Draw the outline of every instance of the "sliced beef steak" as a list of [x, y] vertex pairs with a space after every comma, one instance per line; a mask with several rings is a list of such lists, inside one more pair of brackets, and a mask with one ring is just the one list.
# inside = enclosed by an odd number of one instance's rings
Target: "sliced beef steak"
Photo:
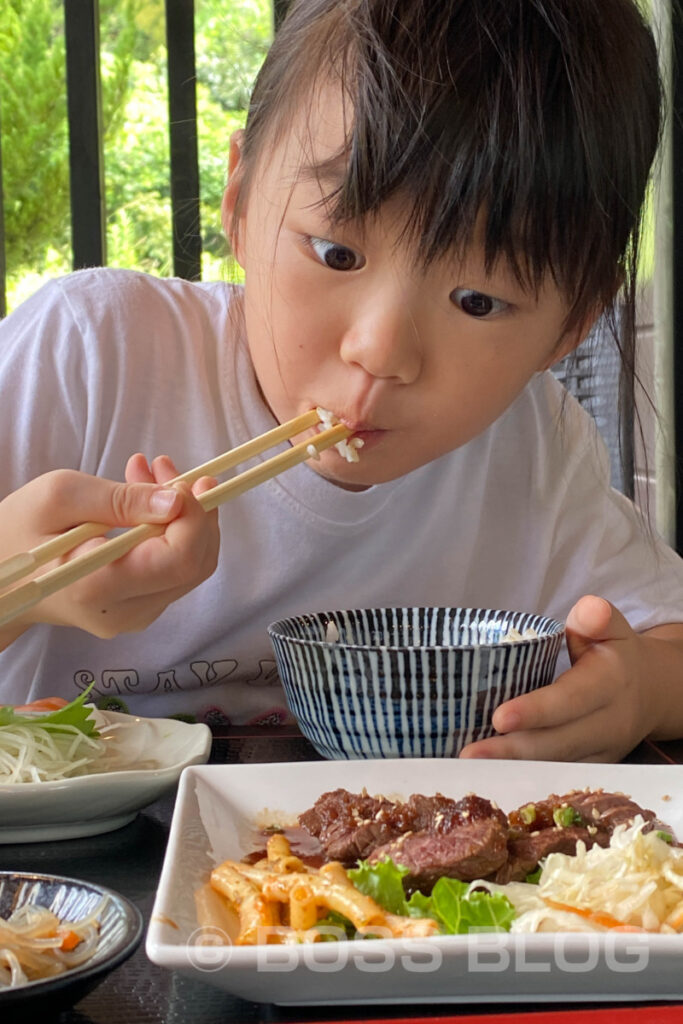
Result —
[[581, 818], [583, 822], [602, 828], [606, 828], [611, 834], [618, 825], [631, 825], [638, 814], [648, 823], [655, 821], [654, 811], [641, 807], [624, 794], [607, 792], [602, 790], [588, 791], [571, 791], [562, 798]]
[[469, 823], [455, 825], [447, 831], [434, 831], [406, 832], [388, 844], [375, 848], [369, 858], [372, 864], [389, 857], [396, 863], [408, 868], [409, 872], [404, 881], [408, 888], [429, 891], [438, 878], [443, 876], [468, 881], [485, 877], [496, 871], [507, 861], [508, 853], [507, 844], [508, 830], [497, 817], [488, 817]]
[[502, 826], [507, 827], [507, 819], [504, 813], [490, 801], [474, 794], [468, 794], [456, 801], [438, 793], [434, 796], [428, 797], [418, 794], [411, 795], [405, 803], [396, 805], [397, 810], [394, 818], [400, 831], [445, 833], [455, 828], [472, 824], [477, 821], [498, 820]]
[[607, 846], [609, 842], [609, 834], [605, 831], [592, 833], [586, 828], [577, 826], [547, 828], [534, 833], [511, 835], [507, 843], [507, 858], [495, 873], [492, 879], [502, 885], [510, 881], [524, 881], [528, 875], [536, 869], [540, 861], [551, 853], [575, 854], [577, 841], [582, 840], [588, 849], [594, 845]]
[[439, 794], [429, 797], [415, 794], [402, 804], [340, 789], [323, 794], [312, 808], [299, 817], [300, 824], [319, 839], [327, 857], [349, 865], [366, 858], [374, 862], [388, 857], [409, 868], [410, 874], [405, 881], [414, 888], [428, 886], [442, 875], [467, 880], [485, 876], [496, 870], [505, 861], [508, 830], [506, 815], [490, 802], [472, 793], [456, 801]]
[[537, 802], [525, 804], [506, 816], [494, 803], [471, 793], [456, 801], [441, 794], [430, 796], [415, 794], [402, 803], [339, 789], [323, 794], [311, 809], [299, 816], [299, 823], [320, 841], [327, 858], [351, 866], [363, 858], [375, 863], [387, 857], [408, 868], [407, 886], [428, 891], [438, 877], [445, 876], [467, 881], [486, 877], [501, 883], [526, 878], [550, 852], [574, 854], [579, 839], [589, 848], [594, 845], [607, 846], [617, 825], [630, 825], [638, 814], [646, 821], [645, 829], [660, 828], [670, 832], [651, 811], [642, 808], [624, 794], [593, 790], [575, 790], [562, 795], [553, 794]]
[[556, 826], [565, 818], [564, 824], [596, 828], [610, 835], [618, 825], [630, 825], [638, 814], [647, 822], [655, 822], [654, 812], [642, 808], [624, 794], [597, 790], [574, 790], [562, 795], [552, 794], [542, 800], [524, 805], [511, 812], [508, 817], [512, 829], [532, 832]]
[[396, 806], [393, 802], [381, 798], [371, 797], [366, 793], [354, 794], [342, 788], [323, 794], [310, 809], [299, 816], [299, 823], [312, 835], [318, 838], [329, 860], [337, 860], [350, 867], [357, 861], [366, 858], [377, 845], [386, 843], [400, 833], [392, 822], [391, 813]]

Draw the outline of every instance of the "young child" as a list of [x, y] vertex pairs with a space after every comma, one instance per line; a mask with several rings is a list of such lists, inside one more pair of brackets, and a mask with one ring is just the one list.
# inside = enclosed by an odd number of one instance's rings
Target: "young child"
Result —
[[[265, 628], [273, 619], [310, 610], [391, 605], [464, 605], [532, 610], [567, 620], [569, 654], [554, 685], [499, 707], [493, 721], [500, 735], [467, 749], [464, 756], [616, 760], [645, 737], [683, 735], [683, 563], [643, 522], [633, 505], [608, 487], [606, 454], [591, 420], [546, 371], [584, 339], [599, 316], [623, 298], [625, 361], [630, 361], [640, 209], [658, 140], [660, 97], [655, 47], [633, 0], [295, 0], [258, 78], [244, 134], [233, 137], [223, 212], [226, 233], [245, 272], [245, 288], [154, 279], [138, 273], [102, 269], [80, 272], [46, 286], [0, 325], [0, 429], [5, 493], [55, 466], [120, 480], [129, 453], [167, 452], [175, 465], [134, 456], [125, 475], [131, 483], [159, 483], [314, 406], [329, 408], [365, 442], [358, 463], [346, 463], [333, 449], [220, 508], [221, 552], [212, 578], [169, 606], [144, 632], [98, 640], [146, 621], [187, 587], [199, 537], [198, 510], [187, 508], [192, 530], [154, 586], [143, 587], [147, 543], [114, 566], [42, 602], [23, 621], [32, 624], [0, 658], [0, 701], [25, 701], [56, 693], [69, 699], [94, 680], [97, 699], [138, 713], [250, 722], [280, 721], [287, 714]], [[132, 575], [139, 597], [127, 624], [125, 599]], [[114, 603], [116, 628], [97, 629]], [[207, 516], [207, 550], [212, 550], [213, 525]]]

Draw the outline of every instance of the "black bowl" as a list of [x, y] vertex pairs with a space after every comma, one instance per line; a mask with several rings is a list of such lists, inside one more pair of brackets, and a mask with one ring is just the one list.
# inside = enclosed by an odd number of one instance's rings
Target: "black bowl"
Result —
[[105, 976], [131, 956], [141, 942], [143, 931], [143, 918], [137, 907], [121, 895], [107, 888], [91, 883], [55, 875], [0, 871], [0, 917], [5, 918], [27, 902], [50, 909], [60, 918], [77, 921], [87, 916], [105, 896], [109, 898], [100, 916], [99, 942], [93, 956], [84, 964], [52, 978], [30, 982], [24, 985], [0, 990], [0, 1020], [11, 1021], [28, 1014], [35, 1020], [40, 1013], [54, 1014], [75, 1004], [100, 983]]

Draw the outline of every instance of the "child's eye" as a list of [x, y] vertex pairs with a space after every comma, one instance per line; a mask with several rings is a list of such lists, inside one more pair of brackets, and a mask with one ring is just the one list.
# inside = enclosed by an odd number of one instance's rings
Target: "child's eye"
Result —
[[311, 237], [307, 240], [309, 246], [314, 252], [318, 259], [332, 269], [338, 271], [350, 271], [359, 269], [364, 265], [365, 261], [361, 255], [348, 247], [318, 237]]
[[467, 315], [478, 318], [483, 318], [506, 311], [509, 307], [508, 303], [472, 289], [456, 288], [450, 294], [451, 301]]

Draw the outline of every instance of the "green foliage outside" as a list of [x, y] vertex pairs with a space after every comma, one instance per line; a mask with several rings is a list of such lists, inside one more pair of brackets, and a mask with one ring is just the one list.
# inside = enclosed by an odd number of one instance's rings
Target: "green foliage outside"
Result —
[[[0, 0], [0, 108], [5, 216], [8, 310], [34, 291], [43, 279], [71, 270], [68, 148], [62, 0]], [[133, 267], [162, 275], [172, 273], [164, 0], [100, 0], [100, 41], [107, 219], [107, 261], [110, 266]], [[226, 248], [220, 225], [220, 201], [225, 180], [230, 132], [243, 124], [251, 85], [272, 38], [272, 10], [270, 0], [196, 0], [195, 11], [200, 188], [204, 278], [226, 274]]]
[[[0, 0], [0, 107], [5, 215], [8, 310], [34, 291], [43, 279], [71, 270], [68, 149], [64, 51], [63, 0]], [[107, 217], [107, 261], [111, 266], [134, 267], [165, 276], [172, 271], [164, 0], [100, 0], [101, 63]], [[195, 0], [201, 219], [204, 252], [202, 274], [211, 279], [229, 272], [220, 221], [220, 199], [224, 185], [230, 132], [243, 123], [251, 85], [272, 37], [272, 0]], [[641, 257], [644, 278], [652, 276], [654, 233], [650, 204]]]

